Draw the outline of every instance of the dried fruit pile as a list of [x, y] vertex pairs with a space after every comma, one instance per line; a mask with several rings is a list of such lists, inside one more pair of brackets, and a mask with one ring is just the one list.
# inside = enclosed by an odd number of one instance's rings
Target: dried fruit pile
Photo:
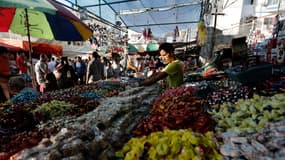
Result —
[[284, 155], [285, 147], [285, 121], [277, 123], [271, 123], [267, 124], [264, 128], [257, 132], [251, 135], [247, 135], [243, 136], [235, 133], [224, 133], [220, 135], [223, 141], [223, 145], [220, 146], [220, 151], [224, 158], [225, 159], [267, 159], [265, 160], [285, 159], [285, 153]]
[[51, 92], [46, 93], [45, 96], [46, 97], [51, 97], [55, 99], [56, 100], [62, 100], [57, 98], [67, 98], [80, 95], [83, 97], [90, 97], [90, 95], [91, 95], [95, 96], [93, 98], [111, 97], [117, 95], [118, 95], [119, 92], [124, 90], [124, 87], [120, 86], [114, 87], [103, 86], [93, 85], [84, 85], [80, 86], [77, 86], [70, 88], [62, 90], [58, 90]]
[[139, 138], [133, 138], [128, 141], [121, 150], [116, 153], [117, 156], [125, 159], [126, 160], [142, 159], [142, 160], [146, 159], [150, 160], [167, 159], [172, 159], [185, 160], [190, 159], [194, 160], [203, 159], [219, 160], [223, 158], [218, 152], [216, 145], [216, 143], [212, 140], [212, 136], [211, 132], [208, 132], [204, 135], [194, 132], [190, 129], [186, 130], [166, 130], [163, 132], [156, 132], [152, 133], [148, 136], [144, 136]]
[[144, 118], [140, 120], [140, 121], [136, 128], [133, 132], [136, 136], [147, 135], [153, 132], [160, 131], [167, 129], [185, 129], [192, 128], [196, 132], [200, 132], [204, 133], [208, 131], [213, 130], [214, 126], [214, 122], [210, 115], [205, 111], [205, 102], [198, 98], [192, 96], [195, 90], [191, 87], [182, 86], [177, 88], [168, 90], [164, 92], [161, 96], [157, 98], [152, 107], [151, 113]]
[[[52, 119], [59, 117], [74, 116], [78, 116], [89, 112], [95, 109], [99, 104], [98, 98], [110, 96], [117, 95], [119, 91], [123, 89], [121, 86], [121, 88], [99, 87], [95, 85], [91, 86], [80, 86], [64, 90], [58, 90], [53, 92], [49, 92], [34, 100], [35, 101], [30, 101], [32, 97], [25, 98], [21, 93], [20, 100], [26, 100], [27, 103], [23, 103], [16, 101], [12, 104], [0, 104], [0, 153], [5, 151], [4, 155], [7, 155], [6, 151], [10, 155], [15, 153], [25, 148], [33, 147], [37, 142], [46, 137], [57, 132], [48, 132], [51, 134], [44, 134], [48, 131], [42, 130], [41, 128], [37, 129], [36, 126], [41, 122], [45, 122]], [[37, 133], [37, 136], [31, 139], [33, 143], [28, 140], [31, 134], [28, 132], [33, 132], [33, 135]], [[55, 131], [61, 128], [56, 128], [52, 130]], [[19, 145], [14, 145], [20, 140]], [[18, 141], [13, 141], [16, 139]]]
[[252, 99], [245, 100], [241, 99], [235, 104], [227, 103], [220, 105], [216, 105], [212, 106], [212, 111], [210, 112], [214, 117], [217, 121], [216, 131], [220, 132], [224, 132], [226, 131], [230, 132], [243, 133], [252, 133], [257, 131], [261, 129], [269, 122], [284, 121], [285, 119], [284, 115], [285, 113], [285, 94], [278, 94], [271, 97], [266, 97], [254, 95]]
[[31, 90], [27, 91], [21, 92], [15, 95], [11, 98], [11, 101], [14, 103], [24, 103], [33, 101], [37, 99], [40, 95], [40, 93], [36, 91]]
[[[55, 135], [47, 139], [43, 139], [38, 145], [15, 154], [15, 159], [74, 159], [78, 160], [83, 159], [115, 159], [115, 150], [118, 150], [130, 137], [130, 133], [134, 128], [139, 120], [147, 113], [149, 112], [150, 105], [155, 99], [155, 98], [159, 93], [159, 87], [153, 86], [143, 88], [134, 88], [125, 92], [121, 92], [121, 96], [106, 98], [102, 99], [99, 106], [93, 111], [78, 117], [75, 116], [71, 117], [65, 117], [46, 122], [40, 125], [40, 128], [60, 128], [61, 130]], [[45, 142], [49, 142], [47, 146]]]
[[243, 86], [239, 83], [234, 81], [222, 80], [224, 81], [217, 81], [208, 83], [213, 90], [213, 92], [207, 96], [207, 104], [211, 106], [211, 105], [220, 104], [227, 102], [235, 103], [236, 102], [240, 99], [247, 99], [252, 97], [253, 95], [252, 90], [245, 86]]
[[12, 155], [24, 149], [30, 148], [37, 145], [43, 138], [48, 138], [52, 135], [58, 132], [58, 130], [53, 128], [47, 128], [43, 129], [35, 129], [18, 133], [11, 136], [1, 136], [0, 139], [0, 150], [2, 153], [3, 154], [7, 155], [7, 159], [8, 158]]

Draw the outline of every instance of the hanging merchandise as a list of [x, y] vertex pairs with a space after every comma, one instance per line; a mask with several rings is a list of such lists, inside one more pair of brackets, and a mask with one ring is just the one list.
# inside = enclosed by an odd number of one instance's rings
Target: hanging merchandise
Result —
[[206, 34], [206, 29], [204, 24], [202, 24], [204, 23], [200, 21], [198, 24], [198, 44], [200, 45], [204, 45], [205, 44], [206, 36], [207, 32]]
[[177, 25], [174, 30], [174, 33], [173, 42], [176, 42], [176, 38], [179, 37], [179, 30]]
[[144, 39], [144, 43], [148, 43], [146, 42], [151, 41], [153, 36], [152, 37], [152, 33], [151, 28], [144, 28], [143, 32], [142, 33]]
[[144, 43], [146, 43], [147, 33], [147, 29], [146, 31], [145, 27], [142, 33], [144, 39]]
[[152, 33], [151, 28], [148, 28], [147, 36], [147, 40], [151, 41], [152, 39]]

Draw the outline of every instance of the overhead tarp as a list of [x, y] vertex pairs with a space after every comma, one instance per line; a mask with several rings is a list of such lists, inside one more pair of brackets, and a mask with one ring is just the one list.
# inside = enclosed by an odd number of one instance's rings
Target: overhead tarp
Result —
[[130, 0], [126, 1], [122, 0], [106, 0], [102, 1], [96, 0], [68, 0], [79, 5], [94, 13], [99, 16], [100, 5], [102, 14], [101, 17], [108, 20], [112, 22], [113, 21], [107, 18], [113, 17], [110, 14], [112, 13], [114, 18], [116, 14], [128, 28], [138, 32], [142, 32], [146, 28], [150, 28], [154, 36], [159, 37], [163, 37], [167, 33], [174, 32], [176, 25], [179, 30], [191, 28], [197, 28], [197, 23], [200, 19], [201, 5], [201, 0], [136, 0]]
[[[31, 47], [34, 55], [35, 54], [52, 54], [58, 56], [62, 56], [63, 52], [63, 49], [61, 45], [50, 44], [44, 43], [31, 42]], [[27, 41], [18, 40], [2, 38], [1, 40], [0, 38], [0, 43], [4, 45], [10, 46], [12, 50], [13, 46], [14, 48], [15, 49], [20, 49], [24, 51], [29, 51], [29, 42]]]
[[64, 46], [63, 51], [63, 53], [65, 56], [74, 55], [88, 54], [91, 53], [96, 50], [96, 49], [91, 46], [91, 45], [86, 44], [84, 45], [78, 46], [72, 45], [74, 46]]
[[[63, 50], [62, 46], [53, 44], [40, 43], [32, 42], [31, 45], [31, 49], [32, 47], [33, 54], [50, 54], [58, 56], [62, 56], [63, 54]], [[29, 47], [29, 42], [27, 41], [23, 41], [23, 46], [24, 50], [28, 51]]]
[[5, 38], [1, 38], [0, 41], [1, 44], [11, 47], [15, 47], [18, 48], [23, 49], [23, 42], [20, 40], [16, 40]]
[[24, 50], [20, 47], [19, 47], [11, 45], [1, 42], [0, 41], [0, 46], [7, 48], [9, 51], [19, 51]]

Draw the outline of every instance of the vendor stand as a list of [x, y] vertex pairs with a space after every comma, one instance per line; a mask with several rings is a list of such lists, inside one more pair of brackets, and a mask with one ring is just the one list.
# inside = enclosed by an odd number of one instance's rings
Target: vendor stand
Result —
[[[134, 83], [145, 79], [144, 75], [130, 77], [126, 76], [97, 82], [93, 84], [45, 93], [36, 97], [29, 95], [21, 95], [14, 101], [1, 104], [1, 115], [0, 124], [1, 128], [0, 141], [1, 156], [5, 159], [28, 159], [32, 158], [39, 159], [61, 159], [65, 158], [84, 159], [112, 159], [117, 158], [134, 159], [139, 155], [150, 158], [180, 158], [193, 159], [197, 158], [212, 159], [229, 159], [233, 158], [246, 159], [256, 159], [269, 157], [273, 159], [283, 156], [284, 146], [284, 108], [285, 104], [284, 89], [285, 88], [283, 67], [278, 71], [273, 64], [262, 64], [241, 68], [237, 65], [222, 71], [215, 63], [210, 63], [185, 76], [185, 84], [175, 88], [161, 88], [158, 83], [147, 87], [135, 87]], [[195, 73], [199, 78], [191, 78]], [[262, 71], [266, 71], [266, 74], [258, 74]], [[272, 133], [275, 137], [271, 138]]]

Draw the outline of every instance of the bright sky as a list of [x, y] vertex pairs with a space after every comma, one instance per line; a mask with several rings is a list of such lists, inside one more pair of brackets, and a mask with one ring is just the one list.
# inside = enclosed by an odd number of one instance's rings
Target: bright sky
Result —
[[[116, 19], [114, 12], [107, 6], [105, 5], [103, 6], [101, 6], [101, 17], [104, 19], [113, 23], [115, 23]], [[77, 0], [77, 1], [78, 5], [83, 6], [95, 4], [99, 4], [99, 0]], [[88, 10], [94, 13], [98, 16], [100, 16], [99, 13], [99, 7], [92, 7], [88, 8]], [[55, 0], [57, 1], [65, 4], [70, 6], [70, 3], [67, 1], [69, 1], [75, 4], [75, 2], [76, 0]]]

